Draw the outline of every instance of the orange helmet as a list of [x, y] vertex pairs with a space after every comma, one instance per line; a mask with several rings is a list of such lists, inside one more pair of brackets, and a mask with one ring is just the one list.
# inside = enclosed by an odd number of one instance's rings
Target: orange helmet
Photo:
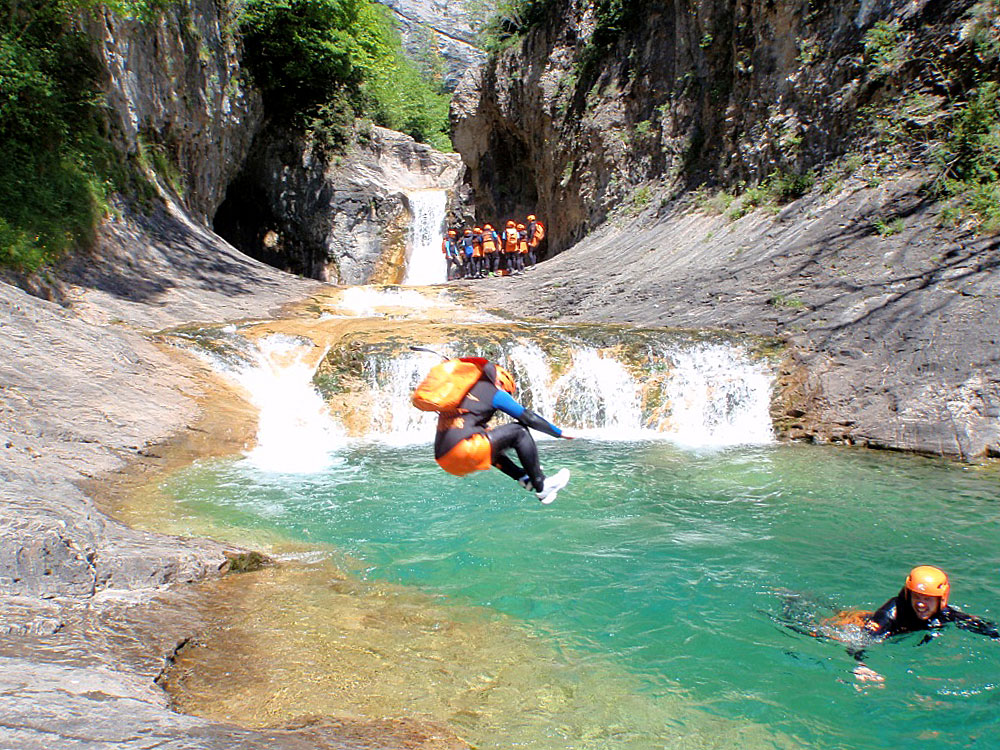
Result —
[[492, 226], [489, 224], [485, 224], [483, 228], [485, 229], [483, 230], [492, 230]]
[[495, 385], [499, 388], [512, 395], [516, 392], [516, 384], [510, 372], [496, 364], [495, 366], [496, 372]]
[[526, 228], [524, 224], [517, 224], [516, 228], [520, 230], [524, 230]]
[[513, 220], [509, 220], [506, 222], [506, 226], [509, 227], [513, 227], [515, 226], [515, 222]]
[[472, 231], [471, 229], [467, 228], [464, 230], [464, 234], [467, 235], [471, 235]]
[[537, 220], [536, 219], [535, 215], [528, 215], [526, 219], [530, 222]]
[[481, 232], [482, 230], [482, 228], [478, 226], [477, 226], [472, 230], [475, 232]]
[[946, 606], [950, 590], [950, 584], [947, 574], [937, 567], [925, 565], [913, 567], [906, 579], [905, 588], [910, 591], [925, 595], [940, 597], [942, 609]]
[[448, 235], [451, 236], [455, 236], [457, 235], [456, 230], [452, 229], [449, 229], [448, 231]]

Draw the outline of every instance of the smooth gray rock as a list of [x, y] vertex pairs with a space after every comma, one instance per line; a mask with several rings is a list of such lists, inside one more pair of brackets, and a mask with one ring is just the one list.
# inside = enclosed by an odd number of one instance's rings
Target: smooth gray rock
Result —
[[[914, 197], [915, 179], [902, 178], [875, 189], [856, 179], [834, 196], [817, 191], [784, 208], [777, 216], [759, 210], [735, 221], [684, 202], [652, 207], [636, 218], [623, 211], [585, 239], [522, 277], [462, 282], [512, 314], [564, 321], [607, 321], [692, 328], [723, 328], [739, 332], [784, 337], [791, 347], [778, 384], [773, 417], [786, 437], [859, 444], [970, 459], [1000, 454], [1000, 361], [997, 357], [1000, 313], [1000, 238], [939, 229], [936, 208]], [[875, 227], [876, 219], [905, 215], [905, 229], [893, 236], [882, 236]]]
[[241, 166], [263, 113], [260, 95], [251, 85], [240, 65], [241, 49], [235, 26], [239, 23], [234, 6], [207, 0], [184, 0], [157, 6], [155, 20], [144, 21], [122, 17], [103, 6], [82, 15], [82, 24], [94, 43], [93, 48], [103, 68], [103, 87], [112, 138], [121, 149], [152, 167], [154, 152], [175, 167], [177, 184], [170, 185], [166, 174], [155, 175], [161, 189], [183, 203], [192, 216], [203, 222], [212, 216], [224, 197], [227, 186]]
[[[496, 4], [492, 2], [469, 3], [453, 0], [378, 0], [392, 11], [397, 21], [406, 51], [415, 60], [425, 62], [430, 54], [439, 56], [442, 64], [442, 86], [452, 92], [467, 71], [480, 67], [486, 60], [486, 52], [477, 45], [477, 33]], [[474, 11], [469, 9], [474, 4]]]

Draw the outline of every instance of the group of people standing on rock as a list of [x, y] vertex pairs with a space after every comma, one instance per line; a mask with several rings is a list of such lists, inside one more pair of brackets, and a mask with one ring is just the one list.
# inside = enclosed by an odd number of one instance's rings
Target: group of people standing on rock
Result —
[[460, 235], [457, 229], [449, 229], [442, 243], [442, 251], [447, 261], [447, 279], [468, 278], [520, 274], [537, 263], [539, 245], [545, 237], [545, 226], [533, 215], [528, 215], [525, 224], [509, 220], [499, 233], [489, 224], [463, 229]]

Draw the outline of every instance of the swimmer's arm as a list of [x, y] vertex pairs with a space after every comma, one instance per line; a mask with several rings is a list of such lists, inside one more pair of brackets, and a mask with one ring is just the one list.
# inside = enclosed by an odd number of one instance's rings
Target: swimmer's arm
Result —
[[995, 639], [1000, 640], [1000, 632], [994, 624], [972, 615], [970, 615], [950, 607], [949, 618], [958, 628], [986, 636]]
[[506, 392], [498, 389], [492, 401], [492, 407], [512, 417], [528, 427], [555, 437], [562, 437], [562, 430], [517, 402]]
[[892, 627], [895, 623], [897, 612], [896, 600], [893, 598], [888, 601], [872, 614], [868, 616], [862, 628], [865, 633], [873, 638], [882, 638], [890, 634]]
[[[895, 615], [894, 602], [891, 600], [878, 610], [868, 617], [863, 627], [864, 632], [873, 639], [880, 638], [886, 635]], [[848, 648], [848, 652], [857, 662], [852, 671], [856, 679], [861, 682], [884, 683], [884, 677], [865, 663], [865, 648]]]

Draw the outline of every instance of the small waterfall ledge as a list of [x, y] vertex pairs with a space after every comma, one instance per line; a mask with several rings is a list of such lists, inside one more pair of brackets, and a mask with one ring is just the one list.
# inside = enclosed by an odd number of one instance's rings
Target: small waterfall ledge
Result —
[[[504, 353], [474, 352], [459, 344], [436, 347], [449, 357], [470, 354], [490, 356], [513, 373], [520, 389], [515, 396], [528, 407], [582, 436], [615, 441], [665, 439], [690, 447], [718, 447], [767, 444], [775, 440], [770, 415], [772, 372], [769, 362], [753, 359], [746, 349], [732, 344], [697, 342], [667, 346], [640, 361], [629, 361], [613, 351], [599, 349], [579, 342], [551, 355], [534, 342], [516, 344]], [[415, 410], [410, 403], [410, 393], [438, 359], [427, 353], [409, 353], [399, 356], [367, 355], [363, 367], [366, 397], [371, 405], [371, 418], [366, 437], [395, 444], [426, 443], [433, 437], [437, 416]]]
[[253, 467], [272, 473], [316, 473], [338, 461], [337, 450], [357, 441], [396, 445], [427, 444], [433, 440], [437, 415], [416, 410], [409, 400], [414, 387], [440, 359], [431, 353], [410, 351], [409, 342], [429, 345], [447, 356], [481, 355], [493, 359], [511, 371], [518, 383], [517, 400], [583, 438], [614, 441], [667, 440], [692, 449], [767, 444], [775, 440], [770, 415], [775, 363], [752, 343], [677, 331], [597, 328], [590, 330], [538, 326], [473, 324], [450, 329], [446, 342], [386, 334], [382, 329], [367, 342], [363, 333], [353, 330], [346, 339], [321, 349], [308, 337], [273, 332], [249, 336], [231, 326], [182, 336], [219, 371], [243, 388], [260, 411], [256, 446], [246, 454]]

